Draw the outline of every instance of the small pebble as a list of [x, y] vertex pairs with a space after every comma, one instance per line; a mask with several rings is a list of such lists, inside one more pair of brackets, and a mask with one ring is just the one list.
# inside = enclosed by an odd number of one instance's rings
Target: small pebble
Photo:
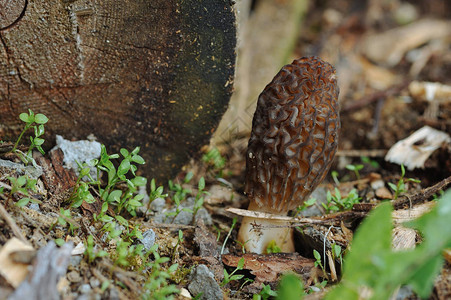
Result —
[[382, 188], [378, 188], [375, 193], [378, 198], [383, 199], [392, 199], [393, 197], [392, 193], [385, 187], [380, 187]]
[[161, 198], [155, 198], [150, 204], [150, 208], [155, 212], [160, 212], [165, 208], [166, 204], [166, 203], [165, 199]]
[[81, 276], [80, 275], [77, 271], [72, 271], [68, 273], [67, 274], [67, 278], [70, 282], [75, 283], [81, 282], [82, 280]]
[[112, 300], [120, 300], [119, 293], [115, 287], [113, 286], [111, 286], [109, 290], [109, 299]]
[[188, 290], [190, 291], [192, 295], [196, 296], [202, 293], [199, 299], [208, 300], [223, 300], [223, 293], [219, 285], [216, 281], [213, 274], [206, 265], [201, 264], [196, 267], [191, 274], [190, 278], [191, 282], [188, 286]]
[[87, 294], [91, 292], [92, 289], [90, 285], [88, 284], [82, 284], [81, 286], [80, 284], [78, 291], [79, 289], [79, 292], [83, 294]]
[[29, 208], [37, 211], [40, 212], [40, 209], [39, 204], [35, 203], [29, 203], [28, 206]]
[[93, 277], [91, 277], [90, 282], [90, 284], [92, 288], [96, 288], [100, 286], [100, 282], [97, 278]]
[[74, 255], [76, 256], [71, 256], [69, 260], [69, 266], [70, 266], [74, 267], [79, 265], [83, 258], [83, 256], [81, 255]]
[[156, 239], [156, 235], [154, 231], [151, 229], [147, 230], [143, 233], [143, 238], [139, 240], [144, 247], [147, 252], [154, 244]]

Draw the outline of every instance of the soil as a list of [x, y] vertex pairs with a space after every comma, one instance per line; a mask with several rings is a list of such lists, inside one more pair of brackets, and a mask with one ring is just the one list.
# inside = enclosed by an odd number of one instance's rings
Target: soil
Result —
[[[169, 262], [161, 264], [164, 270], [176, 262], [179, 266], [178, 272], [167, 281], [187, 293], [193, 280], [190, 275], [198, 264], [208, 265], [218, 285], [224, 280], [224, 269], [230, 274], [238, 265], [242, 257], [256, 264], [245, 264], [243, 269], [236, 274], [244, 275], [242, 279], [232, 281], [221, 288], [225, 299], [251, 299], [265, 283], [276, 289], [281, 273], [292, 271], [301, 275], [307, 290], [322, 280], [326, 276], [314, 266], [313, 249], [323, 253], [323, 243], [329, 248], [334, 243], [345, 249], [350, 244], [353, 234], [367, 214], [381, 201], [391, 201], [398, 212], [423, 207], [450, 184], [451, 166], [449, 143], [445, 143], [432, 152], [421, 168], [407, 169], [404, 177], [418, 180], [409, 182], [398, 198], [388, 184], [397, 183], [401, 176], [401, 165], [385, 161], [385, 155], [394, 144], [426, 125], [447, 134], [451, 134], [449, 93], [447, 98], [436, 104], [409, 90], [413, 81], [438, 83], [451, 87], [451, 31], [440, 35], [422, 35], [418, 28], [409, 26], [424, 21], [434, 21], [439, 23], [424, 23], [424, 30], [435, 31], [440, 22], [450, 25], [451, 2], [436, 0], [417, 1], [312, 1], [303, 23], [292, 58], [316, 54], [336, 67], [339, 80], [342, 129], [340, 135], [339, 150], [331, 170], [336, 171], [335, 179], [330, 173], [314, 195], [318, 203], [325, 200], [326, 190], [333, 192], [336, 187], [344, 198], [354, 189], [361, 200], [349, 209], [334, 213], [325, 211], [319, 203], [304, 211], [304, 217], [312, 223], [302, 223], [302, 232], [296, 231], [296, 253], [260, 255], [244, 252], [236, 237], [241, 217], [227, 209], [231, 208], [246, 209], [248, 204], [244, 191], [245, 159], [248, 134], [241, 135], [225, 144], [215, 145], [225, 159], [225, 165], [217, 169], [211, 161], [194, 160], [172, 181], [190, 190], [189, 197], [196, 197], [199, 180], [203, 177], [206, 183], [204, 207], [211, 218], [199, 218], [186, 224], [155, 223], [155, 215], [159, 213], [151, 210], [140, 210], [136, 217], [122, 213], [131, 229], [137, 226], [143, 231], [152, 229], [156, 235], [159, 256], [170, 257]], [[91, 193], [97, 200], [92, 204], [85, 203], [79, 208], [71, 208], [67, 203], [77, 179], [76, 175], [62, 167], [62, 152], [54, 151], [44, 155], [34, 154], [35, 160], [43, 169], [43, 174], [37, 181], [38, 188], [32, 196], [42, 201], [39, 209], [14, 205], [24, 196], [19, 193], [10, 196], [8, 186], [12, 185], [9, 176], [19, 176], [17, 170], [0, 168], [0, 180], [4, 190], [0, 202], [5, 209], [0, 215], [0, 245], [4, 245], [16, 235], [37, 250], [58, 238], [78, 244], [85, 243], [87, 236], [92, 235], [98, 248], [107, 251], [110, 255], [90, 262], [86, 254], [78, 254], [69, 259], [67, 272], [62, 272], [58, 287], [52, 287], [64, 299], [80, 299], [81, 295], [102, 299], [137, 299], [143, 292], [144, 274], [139, 271], [139, 259], [125, 268], [113, 262], [117, 244], [104, 240], [103, 223], [94, 220], [93, 215], [99, 213], [102, 203], [92, 188]], [[450, 260], [436, 280], [432, 299], [446, 299], [451, 293]], [[418, 42], [400, 47], [382, 47], [378, 51], [387, 51], [386, 56], [377, 56], [367, 47], [381, 47], [374, 40], [375, 35], [380, 44], [383, 38], [391, 39], [393, 45], [399, 40], [407, 40], [411, 36], [422, 36]], [[0, 272], [0, 298], [5, 298], [17, 288]], [[71, 210], [71, 221], [78, 227], [74, 231], [58, 222], [62, 208]], [[13, 145], [5, 142], [0, 145], [0, 159], [20, 162], [16, 155], [9, 153]], [[340, 267], [338, 262], [326, 272], [329, 282], [340, 281]], [[168, 196], [162, 205], [165, 210], [174, 207], [175, 192], [165, 187]], [[316, 288], [308, 297], [319, 299], [324, 295], [324, 289]], [[403, 35], [384, 37], [377, 35], [392, 33], [403, 24]], [[189, 183], [182, 183], [189, 171], [195, 175]], [[349, 165], [363, 165], [357, 173], [349, 170]], [[414, 299], [419, 298], [410, 292], [398, 298]], [[109, 281], [109, 286], [101, 291], [101, 283]], [[398, 58], [395, 62], [386, 60], [391, 55]], [[117, 215], [112, 207], [107, 212], [112, 216]], [[31, 258], [26, 260], [25, 266], [33, 263]], [[434, 114], [430, 113], [434, 105], [438, 106]], [[183, 235], [183, 242], [178, 240], [180, 231]], [[177, 295], [176, 299], [187, 299], [181, 295]], [[204, 154], [212, 149], [206, 146]], [[138, 244], [135, 238], [131, 243]]]

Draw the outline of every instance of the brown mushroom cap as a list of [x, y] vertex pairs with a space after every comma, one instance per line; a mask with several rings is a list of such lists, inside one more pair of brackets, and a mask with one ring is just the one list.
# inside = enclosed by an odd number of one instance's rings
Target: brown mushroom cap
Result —
[[338, 133], [340, 125], [338, 99], [339, 89], [337, 85], [335, 70], [333, 66], [317, 57], [303, 57], [284, 67], [265, 88], [259, 97], [257, 107], [253, 119], [253, 125], [247, 151], [246, 170], [246, 183], [245, 190], [253, 207], [258, 206], [260, 211], [276, 213], [284, 213], [301, 205], [323, 179], [330, 167], [338, 145]]

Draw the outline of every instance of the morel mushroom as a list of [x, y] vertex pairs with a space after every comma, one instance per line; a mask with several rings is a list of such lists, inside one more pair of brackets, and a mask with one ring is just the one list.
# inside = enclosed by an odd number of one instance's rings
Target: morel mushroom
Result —
[[[250, 201], [249, 210], [287, 216], [288, 211], [300, 206], [324, 178], [330, 167], [337, 148], [340, 123], [339, 116], [338, 97], [339, 89], [337, 85], [335, 70], [333, 66], [316, 57], [305, 57], [295, 60], [291, 64], [284, 66], [259, 96], [256, 111], [253, 118], [251, 136], [249, 140], [246, 161], [246, 176], [245, 191]], [[243, 218], [238, 237], [248, 252], [264, 253], [271, 242], [275, 242], [283, 252], [294, 252], [294, 246], [292, 229], [275, 220], [250, 217]]]

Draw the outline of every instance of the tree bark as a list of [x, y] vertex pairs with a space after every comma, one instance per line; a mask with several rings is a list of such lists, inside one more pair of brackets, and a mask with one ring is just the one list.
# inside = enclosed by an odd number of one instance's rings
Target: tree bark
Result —
[[[187, 160], [198, 152], [201, 146], [208, 142], [228, 104], [233, 84], [236, 36], [234, 11], [228, 0], [151, 0], [96, 0], [87, 2], [79, 0], [17, 0], [14, 19], [10, 13], [0, 21], [0, 140], [15, 140], [22, 127], [18, 115], [30, 108], [36, 113], [45, 113], [50, 120], [46, 127], [47, 149], [53, 145], [55, 133], [70, 139], [84, 139], [91, 133], [113, 153], [123, 147], [130, 150], [141, 145], [141, 154], [146, 160], [145, 175], [162, 181], [172, 177]], [[0, 0], [0, 10], [3, 4], [7, 0]]]

